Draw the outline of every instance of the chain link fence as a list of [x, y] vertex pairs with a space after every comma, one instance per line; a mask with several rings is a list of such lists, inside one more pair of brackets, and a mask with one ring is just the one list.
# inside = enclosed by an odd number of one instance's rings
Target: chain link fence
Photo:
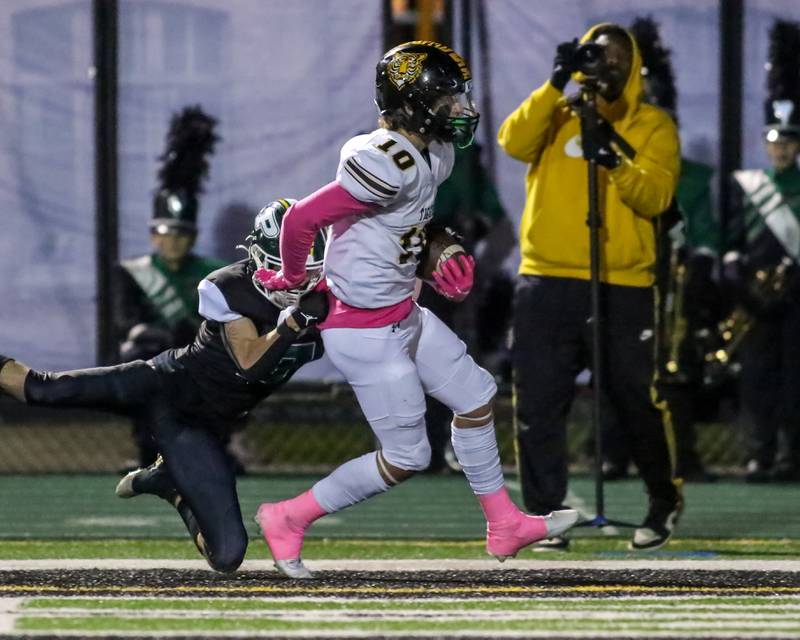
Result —
[[[342, 385], [324, 386], [289, 385], [281, 392], [264, 402], [253, 412], [245, 429], [234, 435], [232, 449], [251, 473], [324, 472], [353, 457], [374, 449], [375, 441], [350, 389]], [[116, 415], [97, 411], [50, 409], [25, 406], [3, 396], [0, 403], [0, 473], [72, 473], [117, 472], [136, 458], [136, 449], [132, 438], [130, 420]], [[718, 469], [729, 470], [741, 466], [745, 450], [745, 433], [732, 423], [714, 422], [697, 425], [698, 447], [706, 464]], [[568, 425], [570, 460], [575, 471], [590, 470], [592, 463], [591, 394], [582, 388], [576, 398]], [[502, 391], [497, 398], [496, 422], [502, 462], [508, 469], [514, 466], [514, 446], [511, 397]]]

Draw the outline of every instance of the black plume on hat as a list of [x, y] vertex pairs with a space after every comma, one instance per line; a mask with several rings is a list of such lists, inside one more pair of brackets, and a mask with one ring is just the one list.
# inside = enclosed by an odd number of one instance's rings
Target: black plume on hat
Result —
[[215, 144], [221, 139], [214, 131], [218, 121], [204, 112], [200, 106], [185, 107], [181, 112], [173, 115], [166, 138], [166, 149], [159, 159], [162, 163], [158, 176], [159, 185], [154, 200], [153, 218], [151, 222], [151, 228], [166, 225], [172, 227], [181, 227], [191, 231], [195, 231], [199, 205], [197, 196], [202, 192], [203, 181], [207, 177], [209, 166], [207, 157], [213, 154]]
[[670, 50], [665, 48], [661, 42], [658, 24], [650, 16], [636, 18], [629, 29], [634, 37], [642, 58], [642, 74], [647, 82], [646, 101], [667, 111], [676, 119], [677, 113], [677, 94], [670, 56]]
[[765, 130], [769, 139], [782, 134], [800, 135], [800, 27], [798, 23], [781, 20], [776, 20], [769, 33], [770, 42], [766, 67], [767, 73], [767, 90], [768, 96], [765, 102]]

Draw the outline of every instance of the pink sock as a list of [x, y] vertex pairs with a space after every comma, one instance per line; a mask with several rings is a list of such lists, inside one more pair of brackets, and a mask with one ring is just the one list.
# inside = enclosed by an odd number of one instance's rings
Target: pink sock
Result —
[[502, 486], [500, 489], [488, 494], [476, 495], [482, 508], [488, 523], [503, 523], [512, 521], [516, 519], [521, 515], [520, 511], [510, 498], [506, 487]]
[[305, 492], [289, 500], [283, 501], [283, 505], [288, 509], [293, 523], [305, 529], [313, 522], [327, 513], [320, 505], [316, 499], [311, 488]]

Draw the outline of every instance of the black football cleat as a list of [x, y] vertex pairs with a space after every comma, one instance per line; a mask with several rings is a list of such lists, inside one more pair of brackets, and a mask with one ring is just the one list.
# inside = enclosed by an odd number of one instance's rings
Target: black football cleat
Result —
[[178, 495], [177, 490], [164, 464], [163, 458], [160, 454], [154, 463], [147, 467], [134, 470], [125, 475], [118, 483], [115, 490], [117, 496], [121, 498], [130, 498], [144, 494], [155, 495], [175, 505]]

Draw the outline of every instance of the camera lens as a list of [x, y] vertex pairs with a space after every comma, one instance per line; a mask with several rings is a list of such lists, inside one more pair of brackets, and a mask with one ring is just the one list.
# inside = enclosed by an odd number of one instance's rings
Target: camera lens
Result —
[[605, 51], [602, 45], [592, 42], [588, 42], [581, 45], [577, 48], [575, 53], [577, 70], [589, 77], [597, 77], [605, 65]]

